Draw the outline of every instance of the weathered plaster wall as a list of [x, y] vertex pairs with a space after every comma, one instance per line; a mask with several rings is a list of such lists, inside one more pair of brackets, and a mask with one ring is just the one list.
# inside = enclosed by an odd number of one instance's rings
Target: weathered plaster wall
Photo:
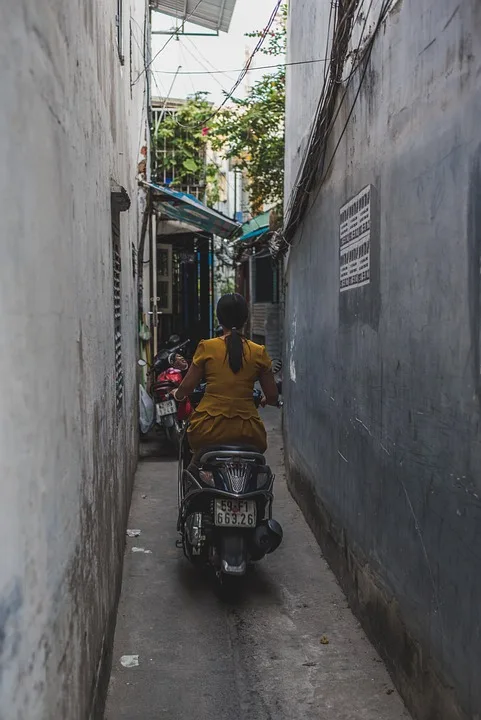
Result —
[[[288, 410], [285, 419], [286, 450], [291, 487], [313, 525], [354, 606], [386, 658], [409, 705], [421, 718], [477, 718], [481, 716], [481, 479], [480, 415], [481, 403], [480, 346], [481, 146], [481, 4], [476, 0], [400, 0], [377, 36], [363, 87], [325, 184], [314, 200], [291, 249], [287, 269], [285, 390]], [[368, 286], [339, 293], [339, 209], [369, 183], [374, 186], [377, 206], [374, 219], [372, 257], [376, 269]], [[310, 125], [322, 82], [322, 70], [316, 66], [289, 67], [287, 121], [287, 196], [292, 186], [300, 159], [299, 148]], [[304, 53], [323, 56], [328, 9], [313, 0], [296, 0], [290, 8], [290, 59], [301, 60]], [[356, 76], [337, 119], [327, 155], [330, 159], [359, 86]]]
[[[3, 4], [0, 28], [0, 202], [1, 250], [0, 273], [0, 548], [0, 719], [5, 720], [82, 720], [92, 715], [99, 670], [112, 631], [119, 585], [126, 519], [136, 455], [136, 334], [137, 324], [131, 246], [138, 241], [136, 169], [140, 145], [144, 137], [144, 79], [130, 89], [130, 81], [145, 67], [141, 55], [145, 10], [143, 1], [123, 1], [124, 67], [118, 60], [116, 32], [116, 0], [72, 2], [18, 0]], [[126, 187], [132, 201], [131, 209], [121, 217], [123, 361], [125, 388], [122, 411], [118, 415], [115, 404], [110, 179]], [[130, 17], [135, 41], [129, 42]]]

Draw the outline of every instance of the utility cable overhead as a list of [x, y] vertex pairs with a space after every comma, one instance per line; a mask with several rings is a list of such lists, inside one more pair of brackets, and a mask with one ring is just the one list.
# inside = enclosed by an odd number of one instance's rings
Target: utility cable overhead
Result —
[[[195, 44], [189, 36], [185, 36], [185, 40], [190, 44], [193, 49], [212, 70], [217, 74], [219, 71], [217, 67], [201, 52], [200, 48], [195, 45]], [[230, 83], [234, 82], [234, 78], [230, 77], [227, 72], [221, 71], [219, 72], [227, 77]], [[202, 68], [203, 66], [205, 70], [209, 69], [201, 62]], [[233, 72], [238, 72], [237, 70]]]
[[232, 97], [234, 93], [242, 82], [250, 68], [250, 67], [255, 56], [262, 46], [266, 37], [276, 18], [280, 6], [283, 0], [277, 0], [277, 1], [266, 26], [263, 30], [259, 39], [254, 49], [247, 60], [235, 83], [222, 102], [210, 115], [206, 117], [201, 125], [197, 126], [184, 126], [178, 123], [180, 127], [192, 130], [199, 129], [216, 116]]
[[[351, 32], [356, 0], [352, 0], [345, 9], [343, 17], [335, 19], [330, 62], [330, 74], [323, 88], [303, 160], [300, 165], [295, 182], [286, 206], [286, 221], [282, 232], [277, 233], [271, 244], [271, 251], [275, 258], [291, 245], [303, 217], [308, 214], [320, 192], [345, 134], [366, 76], [369, 60], [376, 37], [392, 6], [392, 0], [383, 0], [376, 24], [366, 44], [362, 47], [363, 38], [370, 12], [365, 15], [365, 21], [357, 49], [353, 54], [356, 59], [347, 78], [342, 77]], [[336, 145], [327, 163], [326, 154], [329, 139], [355, 74], [363, 64], [356, 92]], [[335, 111], [336, 87], [345, 83], [344, 91]], [[312, 195], [314, 184], [318, 184], [316, 192]], [[302, 239], [303, 226], [298, 241]], [[373, 4], [371, 0], [369, 11]]]
[[[157, 58], [163, 51], [171, 41], [174, 37], [178, 36], [179, 32], [176, 28], [169, 36], [164, 44], [161, 48], [144, 68], [137, 76], [135, 80], [131, 84], [132, 86], [137, 83], [144, 73], [146, 73], [153, 63]], [[189, 20], [189, 18], [193, 16], [200, 5], [204, 0], [198, 0], [195, 6], [189, 14], [188, 14], [183, 22], [183, 24]]]
[[[328, 63], [331, 57], [325, 57], [323, 58], [300, 61], [294, 61], [261, 66], [257, 66], [249, 71], [252, 71], [262, 70], [276, 68], [311, 64], [322, 63]], [[244, 68], [239, 69], [219, 70], [189, 71], [182, 71], [179, 75], [211, 75], [224, 74], [238, 72], [242, 72]], [[153, 74], [174, 74], [175, 71], [157, 70]]]
[[[226, 92], [225, 88], [221, 81], [216, 77], [217, 72], [210, 73], [207, 69], [204, 63], [197, 57], [194, 54], [188, 47], [181, 42], [181, 44], [186, 52], [207, 71], [203, 74], [210, 74], [214, 75], [214, 79], [216, 83], [220, 86], [224, 93]], [[189, 73], [181, 72], [178, 74], [186, 75], [190, 77], [191, 84], [193, 84], [192, 75], [200, 73]], [[195, 51], [195, 45], [192, 44], [194, 48]], [[194, 87], [194, 94], [196, 91]]]

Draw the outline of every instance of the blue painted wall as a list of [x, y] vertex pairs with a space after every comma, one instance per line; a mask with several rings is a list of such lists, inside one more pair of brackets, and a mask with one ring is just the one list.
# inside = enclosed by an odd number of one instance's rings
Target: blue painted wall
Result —
[[[480, 718], [481, 706], [481, 453], [479, 424], [481, 404], [480, 343], [481, 161], [481, 3], [476, 0], [406, 0], [397, 3], [378, 35], [358, 101], [327, 178], [309, 210], [287, 261], [285, 413], [286, 452], [292, 490], [317, 531], [348, 593], [385, 657], [410, 707], [422, 718]], [[371, 259], [374, 269], [369, 286], [339, 293], [339, 209], [369, 183], [376, 191]], [[290, 192], [319, 93], [323, 69], [288, 68], [286, 191]], [[326, 19], [315, 0], [300, 0], [290, 8], [289, 60], [299, 60], [306, 48], [316, 57], [325, 45]], [[359, 84], [355, 77], [335, 125], [328, 158], [340, 136]], [[380, 4], [373, 3], [373, 20]]]

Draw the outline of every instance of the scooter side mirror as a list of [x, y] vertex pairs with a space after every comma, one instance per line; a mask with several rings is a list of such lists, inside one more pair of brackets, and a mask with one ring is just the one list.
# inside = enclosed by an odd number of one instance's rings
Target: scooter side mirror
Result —
[[137, 363], [139, 367], [143, 367], [147, 366], [147, 362], [143, 359], [138, 359]]

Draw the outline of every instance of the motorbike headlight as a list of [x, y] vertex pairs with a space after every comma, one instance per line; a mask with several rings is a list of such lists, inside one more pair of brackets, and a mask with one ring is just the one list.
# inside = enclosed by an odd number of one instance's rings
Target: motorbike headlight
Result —
[[213, 473], [211, 471], [201, 470], [199, 473], [200, 480], [204, 483], [213, 487], [215, 485]]
[[271, 475], [270, 471], [264, 470], [259, 470], [257, 474], [257, 489], [261, 489], [267, 485], [270, 481], [271, 477]]

